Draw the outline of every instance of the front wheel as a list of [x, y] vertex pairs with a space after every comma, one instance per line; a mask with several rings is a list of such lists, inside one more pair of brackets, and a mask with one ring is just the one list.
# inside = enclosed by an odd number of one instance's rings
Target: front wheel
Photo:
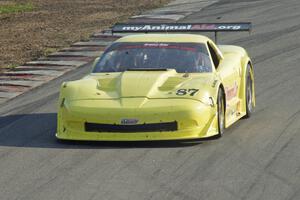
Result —
[[225, 99], [223, 91], [220, 89], [219, 88], [217, 103], [218, 126], [218, 135], [219, 137], [223, 136], [225, 129], [225, 102], [224, 97]]

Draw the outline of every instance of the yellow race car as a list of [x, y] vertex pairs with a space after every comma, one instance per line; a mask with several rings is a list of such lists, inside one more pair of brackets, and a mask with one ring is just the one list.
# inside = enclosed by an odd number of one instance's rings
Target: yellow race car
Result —
[[[255, 106], [254, 75], [252, 63], [246, 51], [241, 47], [229, 45], [217, 45], [207, 37], [189, 32], [214, 31], [241, 31], [250, 30], [251, 23], [197, 24], [118, 24], [113, 28], [113, 32], [127, 32], [148, 33], [130, 35], [120, 38], [107, 48], [101, 57], [96, 59], [91, 73], [80, 80], [63, 83], [61, 87], [57, 120], [57, 138], [66, 140], [123, 141], [167, 140], [209, 138], [223, 135], [225, 129], [241, 118], [249, 118]], [[171, 33], [172, 32], [187, 32], [185, 33]]]

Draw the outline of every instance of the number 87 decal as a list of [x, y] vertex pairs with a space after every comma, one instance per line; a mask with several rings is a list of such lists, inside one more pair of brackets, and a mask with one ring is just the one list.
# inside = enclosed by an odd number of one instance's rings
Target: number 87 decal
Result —
[[179, 89], [176, 91], [176, 95], [178, 96], [182, 96], [187, 95], [193, 96], [200, 90], [198, 89]]

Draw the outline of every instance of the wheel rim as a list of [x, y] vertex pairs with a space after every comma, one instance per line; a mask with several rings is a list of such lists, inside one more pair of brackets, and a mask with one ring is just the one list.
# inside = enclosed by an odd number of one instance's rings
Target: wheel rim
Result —
[[250, 77], [248, 79], [247, 95], [247, 103], [248, 109], [251, 113], [253, 105], [252, 102], [252, 81]]

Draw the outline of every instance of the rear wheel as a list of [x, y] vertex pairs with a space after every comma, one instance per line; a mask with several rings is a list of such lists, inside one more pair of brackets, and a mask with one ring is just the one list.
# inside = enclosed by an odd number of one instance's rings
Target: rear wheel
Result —
[[254, 107], [253, 96], [253, 79], [251, 75], [251, 68], [248, 64], [246, 78], [245, 98], [246, 108], [246, 113], [245, 118], [249, 118], [253, 112]]
[[223, 91], [220, 89], [219, 89], [217, 102], [217, 106], [218, 122], [218, 135], [219, 137], [223, 136], [225, 129], [225, 103], [224, 96], [225, 98]]

